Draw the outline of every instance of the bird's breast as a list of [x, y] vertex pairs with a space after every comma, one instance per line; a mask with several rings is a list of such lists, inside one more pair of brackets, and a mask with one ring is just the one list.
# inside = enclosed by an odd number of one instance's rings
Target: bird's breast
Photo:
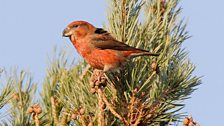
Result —
[[92, 66], [94, 68], [98, 69], [103, 70], [105, 66], [110, 66], [111, 68], [115, 68], [120, 66], [124, 61], [125, 63], [125, 59], [122, 53], [121, 55], [119, 51], [117, 51], [109, 49], [100, 49], [96, 48], [93, 46], [87, 43], [74, 43], [73, 41], [73, 44], [75, 47], [78, 53], [84, 58], [86, 62]]
[[89, 45], [85, 43], [80, 43], [76, 42], [78, 43], [73, 43], [73, 44], [77, 51], [81, 56], [85, 57], [85, 56], [90, 54], [92, 50], [92, 47]]
[[120, 54], [119, 56], [119, 52], [113, 50], [107, 49], [103, 50], [95, 48], [96, 49], [93, 49], [91, 53], [86, 55], [85, 57], [84, 57], [87, 62], [94, 68], [103, 70], [105, 66], [111, 66], [109, 67], [114, 68], [119, 67], [124, 60], [124, 59]]

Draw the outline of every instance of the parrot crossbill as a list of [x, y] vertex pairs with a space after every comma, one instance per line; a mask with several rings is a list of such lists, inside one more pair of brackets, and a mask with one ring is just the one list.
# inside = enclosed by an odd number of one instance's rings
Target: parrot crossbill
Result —
[[79, 54], [84, 58], [87, 63], [95, 69], [103, 70], [103, 72], [111, 71], [116, 70], [121, 67], [125, 65], [129, 59], [139, 56], [158, 56], [159, 54], [149, 52], [145, 50], [132, 47], [124, 43], [117, 40], [109, 33], [103, 29], [94, 27], [93, 25], [85, 21], [75, 21], [71, 23], [64, 29], [63, 34], [64, 37], [69, 37], [72, 43], [76, 49]]

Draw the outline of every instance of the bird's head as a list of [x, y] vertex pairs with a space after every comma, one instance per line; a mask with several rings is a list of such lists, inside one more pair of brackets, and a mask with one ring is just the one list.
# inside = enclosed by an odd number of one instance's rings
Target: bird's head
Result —
[[64, 30], [63, 33], [63, 37], [69, 37], [71, 39], [76, 39], [85, 37], [88, 34], [90, 34], [94, 32], [96, 28], [91, 24], [85, 21], [74, 21], [68, 25]]

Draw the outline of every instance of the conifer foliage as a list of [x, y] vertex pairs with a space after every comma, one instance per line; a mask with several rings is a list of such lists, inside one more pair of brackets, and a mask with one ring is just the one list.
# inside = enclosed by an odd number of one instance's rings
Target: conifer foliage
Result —
[[[200, 78], [191, 74], [196, 67], [189, 61], [187, 53], [182, 47], [183, 42], [189, 38], [185, 21], [180, 18], [181, 8], [178, 6], [179, 0], [108, 0], [108, 8], [107, 12], [108, 21], [105, 27], [113, 36], [120, 41], [124, 42], [132, 46], [161, 54], [157, 57], [139, 57], [132, 60], [122, 69], [117, 72], [109, 72], [105, 73], [105, 79], [98, 83], [92, 83], [92, 78], [97, 75], [99, 71], [93, 69], [83, 61], [75, 62], [74, 57], [71, 58], [66, 50], [56, 51], [56, 56], [51, 59], [46, 76], [44, 79], [42, 92], [40, 92], [41, 100], [32, 102], [31, 97], [35, 91], [35, 84], [28, 80], [27, 85], [29, 87], [22, 91], [22, 86], [25, 75], [21, 73], [19, 82], [14, 82], [19, 84], [19, 90], [14, 91], [18, 93], [18, 100], [22, 100], [23, 106], [19, 106], [12, 100], [12, 107], [22, 107], [12, 111], [14, 117], [25, 119], [24, 126], [27, 122], [31, 125], [63, 126], [67, 125], [74, 126], [118, 126], [122, 125], [127, 126], [157, 126], [176, 125], [184, 116], [180, 111], [184, 106], [183, 101], [187, 99], [200, 83]], [[0, 107], [6, 103], [0, 99]], [[15, 111], [21, 111], [21, 113], [15, 113]]]

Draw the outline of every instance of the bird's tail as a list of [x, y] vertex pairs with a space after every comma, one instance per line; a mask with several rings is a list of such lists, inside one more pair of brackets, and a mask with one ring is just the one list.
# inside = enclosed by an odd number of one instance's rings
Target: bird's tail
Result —
[[159, 56], [159, 54], [158, 53], [146, 52], [141, 52], [143, 53], [139, 53], [139, 56], [143, 55], [152, 56]]
[[145, 52], [142, 52], [138, 53], [134, 53], [130, 54], [131, 58], [134, 58], [140, 56], [159, 56], [159, 54], [157, 53]]
[[145, 50], [131, 50], [133, 51], [128, 51], [124, 54], [127, 54], [125, 55], [131, 58], [134, 58], [140, 56], [160, 56], [158, 55], [160, 54], [156, 53], [149, 52]]

